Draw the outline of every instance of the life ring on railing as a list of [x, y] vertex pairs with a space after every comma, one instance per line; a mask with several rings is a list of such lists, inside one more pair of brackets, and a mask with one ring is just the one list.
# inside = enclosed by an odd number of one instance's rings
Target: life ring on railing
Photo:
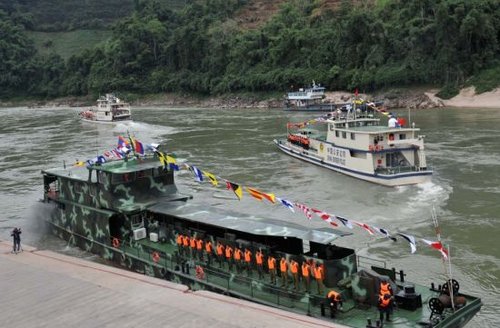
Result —
[[112, 244], [114, 248], [119, 248], [120, 246], [120, 240], [119, 242], [118, 238], [114, 237], [112, 240]]
[[392, 133], [390, 133], [388, 138], [390, 142], [391, 141], [394, 141], [394, 134]]
[[376, 151], [379, 151], [380, 150], [380, 146], [378, 145], [376, 145], [375, 148]]
[[159, 253], [155, 251], [155, 252], [152, 253], [152, 258], [155, 263], [158, 263], [160, 259], [160, 255]]
[[370, 144], [369, 147], [369, 151], [373, 151], [374, 149], [373, 145]]
[[196, 274], [196, 278], [202, 280], [205, 278], [205, 274], [203, 268], [199, 265], [197, 265], [195, 269]]

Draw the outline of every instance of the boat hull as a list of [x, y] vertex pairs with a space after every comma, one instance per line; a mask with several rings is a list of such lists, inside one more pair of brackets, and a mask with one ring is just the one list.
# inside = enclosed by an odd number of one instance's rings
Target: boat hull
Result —
[[388, 175], [382, 174], [363, 172], [329, 163], [318, 157], [310, 155], [310, 152], [304, 149], [295, 149], [287, 145], [287, 143], [280, 140], [273, 140], [279, 149], [291, 156], [322, 167], [353, 177], [370, 182], [390, 187], [423, 183], [431, 181], [432, 171], [411, 172]]
[[129, 123], [133, 122], [131, 119], [121, 120], [108, 121], [96, 120], [92, 120], [84, 118], [81, 118], [81, 121], [84, 122], [98, 124], [108, 124], [110, 125], [120, 123]]

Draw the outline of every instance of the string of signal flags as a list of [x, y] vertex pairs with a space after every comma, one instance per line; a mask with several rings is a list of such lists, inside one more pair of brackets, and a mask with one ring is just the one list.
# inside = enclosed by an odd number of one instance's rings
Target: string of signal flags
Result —
[[[379, 235], [396, 242], [399, 236], [409, 243], [412, 255], [417, 249], [417, 239], [414, 235], [398, 232], [392, 235], [389, 230], [371, 225], [355, 220], [350, 219], [315, 208], [302, 203], [289, 201], [285, 198], [277, 196], [273, 193], [264, 192], [256, 188], [243, 185], [226, 179], [187, 163], [178, 163], [174, 155], [165, 153], [158, 149], [158, 144], [144, 144], [138, 140], [130, 136], [126, 138], [119, 135], [117, 148], [107, 151], [91, 160], [84, 162], [77, 161], [74, 165], [79, 166], [99, 164], [114, 160], [120, 160], [133, 154], [132, 157], [139, 158], [144, 156], [148, 152], [155, 153], [164, 169], [176, 171], [183, 169], [189, 170], [193, 175], [196, 181], [200, 183], [208, 182], [214, 187], [225, 186], [226, 189], [233, 192], [239, 201], [247, 194], [259, 201], [265, 201], [272, 205], [281, 205], [294, 213], [298, 210], [303, 213], [308, 220], [312, 220], [313, 216], [319, 218], [331, 226], [337, 227], [341, 226], [351, 229], [358, 227], [364, 230], [370, 235]], [[420, 241], [432, 248], [440, 252], [444, 260], [448, 259], [448, 251], [443, 245], [440, 240], [434, 241], [422, 238], [419, 238]]]

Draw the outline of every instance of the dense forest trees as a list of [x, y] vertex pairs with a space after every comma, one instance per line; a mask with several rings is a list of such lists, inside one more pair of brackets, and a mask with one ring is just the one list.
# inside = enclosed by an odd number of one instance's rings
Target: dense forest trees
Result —
[[481, 84], [486, 79], [482, 91], [500, 84], [500, 3], [496, 0], [421, 0], [409, 1], [395, 0], [360, 2], [343, 1], [337, 10], [320, 10], [315, 1], [291, 0], [283, 4], [279, 13], [258, 29], [241, 30], [233, 18], [236, 11], [246, 4], [248, 0], [211, 0], [190, 2], [180, 10], [174, 10], [163, 0], [134, 0], [135, 9], [132, 14], [113, 25], [113, 35], [105, 44], [72, 57], [66, 62], [55, 56], [43, 58], [34, 52], [32, 42], [23, 35], [23, 28], [27, 23], [12, 15], [0, 12], [0, 96], [26, 94], [47, 97], [121, 91], [140, 93], [153, 93], [171, 91], [207, 94], [216, 94], [240, 91], [281, 91], [316, 80], [332, 89], [352, 89], [356, 87], [369, 91], [392, 86], [429, 84], [450, 90], [471, 82]]

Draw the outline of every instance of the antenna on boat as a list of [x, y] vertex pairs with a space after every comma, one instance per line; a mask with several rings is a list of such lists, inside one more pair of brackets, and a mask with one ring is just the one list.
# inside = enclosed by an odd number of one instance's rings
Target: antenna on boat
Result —
[[[448, 289], [450, 294], [450, 298], [453, 311], [455, 310], [454, 303], [454, 299], [453, 282], [452, 278], [451, 257], [450, 248], [448, 244], [447, 246], [448, 268], [448, 272], [445, 264], [446, 260], [446, 259], [443, 260], [443, 264], [445, 273], [448, 277], [448, 281], [445, 283], [448, 284]], [[438, 223], [437, 214], [434, 206], [433, 206], [431, 214], [433, 222], [435, 229], [436, 235], [438, 242], [442, 245], [441, 238], [441, 230]]]

